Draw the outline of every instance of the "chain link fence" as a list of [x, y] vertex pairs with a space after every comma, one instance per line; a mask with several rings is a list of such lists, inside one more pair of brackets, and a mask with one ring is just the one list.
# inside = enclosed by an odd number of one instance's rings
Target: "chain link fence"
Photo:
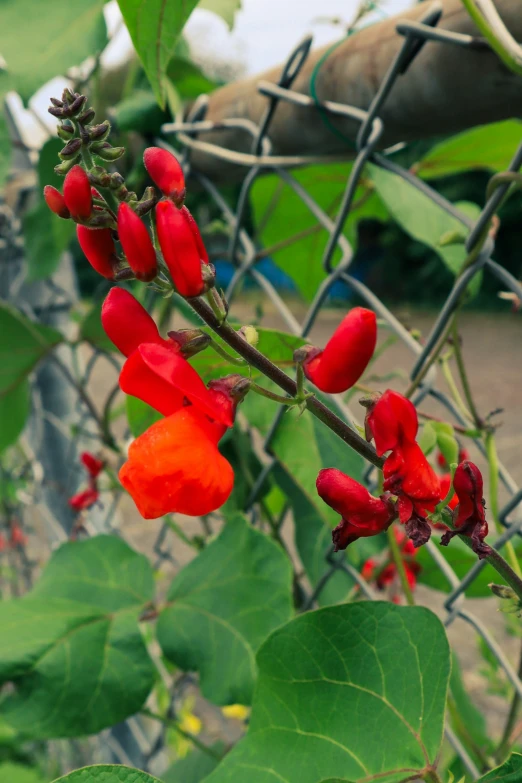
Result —
[[[292, 334], [307, 338], [331, 290], [341, 280], [381, 318], [412, 353], [411, 381], [418, 384], [412, 401], [417, 405], [429, 397], [446, 409], [448, 419], [461, 426], [468, 424], [449, 396], [438, 388], [437, 369], [428, 365], [433, 350], [445, 336], [452, 317], [470, 281], [485, 268], [522, 301], [522, 286], [509, 272], [493, 260], [494, 240], [483, 233], [511, 183], [501, 184], [489, 198], [476, 222], [411, 172], [393, 162], [385, 152], [377, 151], [384, 127], [378, 113], [404, 71], [415, 66], [415, 58], [423, 46], [477, 46], [473, 37], [436, 29], [441, 13], [434, 7], [418, 22], [401, 22], [395, 29], [405, 40], [367, 111], [294, 92], [291, 85], [308, 56], [312, 40], [308, 37], [290, 55], [277, 84], [259, 82], [258, 91], [267, 98], [267, 110], [259, 126], [242, 118], [212, 123], [205, 119], [208, 98], [200, 96], [186, 119], [163, 126], [165, 136], [173, 135], [184, 150], [183, 163], [186, 175], [196, 180], [217, 208], [230, 231], [228, 258], [236, 268], [225, 295], [231, 304], [248, 277], [266, 294]], [[368, 287], [349, 272], [355, 254], [343, 231], [364, 166], [368, 161], [402, 178], [460, 222], [469, 233], [465, 244], [469, 255], [476, 250], [474, 261], [458, 276], [423, 346]], [[57, 361], [46, 361], [34, 375], [32, 386], [32, 419], [7, 480], [23, 481], [22, 504], [3, 498], [3, 512], [6, 529], [16, 523], [29, 532], [24, 520], [30, 515], [32, 535], [4, 553], [8, 563], [1, 581], [3, 594], [20, 595], [31, 586], [34, 570], [49, 550], [75, 532], [75, 519], [66, 502], [81, 482], [77, 454], [97, 441], [97, 416], [81, 394], [102, 362], [111, 362], [118, 371], [118, 362], [97, 348], [85, 359], [75, 348], [64, 347]], [[256, 266], [259, 248], [246, 227], [250, 192], [257, 178], [269, 170], [294, 192], [329, 236], [320, 262], [326, 275], [301, 323], [270, 281]], [[359, 130], [353, 143], [354, 159], [335, 220], [325, 212], [291, 173], [291, 168], [312, 162], [305, 156], [271, 155], [270, 123], [280, 101], [314, 109], [327, 118], [343, 117], [358, 122]], [[0, 237], [2, 256], [0, 279], [2, 296], [37, 320], [67, 332], [70, 308], [78, 302], [71, 259], [66, 255], [57, 273], [46, 281], [30, 285], [25, 282], [20, 224], [17, 215], [20, 204], [3, 205], [0, 212]], [[138, 718], [133, 719], [84, 742], [50, 744], [64, 769], [78, 762], [93, 763], [107, 758], [154, 771], [165, 764], [165, 727], [153, 731]], [[506, 656], [499, 641], [469, 609], [465, 592], [486, 565], [480, 560], [460, 580], [437, 545], [430, 541], [427, 545], [431, 557], [451, 586], [444, 605], [446, 627], [459, 619], [471, 627], [487, 646], [516, 692], [522, 697], [522, 682]], [[235, 211], [230, 207], [214, 182], [190, 165], [193, 149], [240, 166], [244, 173]], [[510, 499], [498, 514], [505, 531], [491, 544], [500, 550], [522, 530], [522, 492], [502, 463], [498, 473]], [[324, 571], [312, 592], [305, 596], [303, 609], [313, 609], [322, 590], [337, 571], [346, 571], [369, 601], [378, 596], [345, 557], [330, 550], [325, 558]], [[83, 530], [90, 535], [104, 531], [119, 534], [121, 491], [112, 491], [110, 504], [102, 511], [97, 508], [82, 521]], [[264, 442], [265, 461], [247, 502], [247, 511], [256, 503], [266, 479], [278, 462], [270, 447], [285, 414], [280, 408]], [[180, 696], [195, 682], [189, 675], [173, 676], [167, 672], [152, 644], [151, 652], [171, 699], [168, 715], [174, 717]], [[251, 137], [251, 153], [236, 152], [205, 141], [205, 133], [226, 128], [240, 130]], [[176, 566], [166, 521], [154, 542], [155, 566]], [[445, 735], [471, 777], [478, 778], [481, 773], [449, 725]], [[336, 396], [333, 401], [340, 415], [353, 425], [359, 422], [353, 412]], [[509, 171], [517, 172], [522, 162], [522, 143], [514, 153]], [[365, 477], [370, 488], [376, 485], [376, 470], [370, 465]], [[484, 454], [483, 441], [475, 439], [476, 447]], [[333, 263], [335, 251], [342, 253], [338, 263]], [[117, 387], [110, 388], [107, 398], [115, 395]], [[170, 148], [161, 138], [155, 143]]]

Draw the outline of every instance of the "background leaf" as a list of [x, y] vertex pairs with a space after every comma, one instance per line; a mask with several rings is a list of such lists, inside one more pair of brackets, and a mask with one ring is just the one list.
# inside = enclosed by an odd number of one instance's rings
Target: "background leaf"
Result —
[[241, 0], [201, 0], [198, 5], [199, 8], [211, 11], [222, 18], [230, 29], [233, 27], [236, 13], [241, 7]]
[[[33, 0], [2, 0], [2, 24], [0, 28], [0, 51], [7, 65], [8, 88], [17, 90], [26, 101], [36, 89], [52, 78], [67, 71], [71, 66], [80, 64], [85, 59], [102, 50], [106, 43], [106, 29], [103, 14], [104, 0], [41, 0], [36, 7]], [[19, 36], [12, 33], [16, 30], [20, 31]]]
[[250, 704], [256, 673], [255, 654], [260, 645], [272, 630], [289, 619], [292, 614], [291, 584], [292, 576], [290, 564], [284, 552], [270, 539], [249, 525], [243, 516], [237, 515], [228, 521], [220, 535], [175, 577], [168, 594], [168, 606], [160, 615], [157, 631], [159, 642], [166, 656], [184, 671], [199, 670], [203, 696], [217, 704]]
[[518, 753], [513, 753], [506, 762], [500, 766], [492, 770], [478, 780], [477, 783], [519, 783], [522, 778], [522, 755]]
[[27, 766], [22, 764], [6, 762], [7, 763], [0, 763], [0, 780], [5, 781], [5, 783], [46, 783], [42, 775], [36, 768]]
[[0, 453], [16, 441], [22, 432], [28, 417], [30, 409], [30, 388], [27, 379], [23, 379], [19, 384], [0, 396]]
[[513, 119], [506, 121], [480, 126], [453, 136], [437, 144], [415, 166], [416, 173], [426, 178], [432, 178], [446, 176], [455, 174], [473, 169], [488, 169], [499, 171], [508, 168], [513, 152], [519, 144], [522, 133], [522, 122]]
[[50, 327], [34, 323], [15, 308], [4, 302], [0, 302], [0, 333], [2, 337], [0, 344], [0, 395], [9, 391], [19, 384], [31, 371], [39, 360], [43, 358], [51, 349], [63, 340], [61, 333]]
[[197, 4], [197, 0], [148, 0], [117, 0], [137, 53], [142, 63], [157, 100], [164, 109], [166, 96], [166, 73], [169, 62], [175, 50], [176, 43], [183, 28], [192, 11]]
[[72, 772], [54, 781], [54, 783], [162, 783], [158, 779], [142, 771], [119, 765], [96, 765], [83, 768]]
[[11, 682], [16, 687], [0, 701], [0, 713], [6, 722], [23, 737], [37, 739], [78, 736], [97, 732], [123, 720], [141, 707], [152, 687], [154, 670], [141, 636], [137, 622], [140, 613], [153, 597], [153, 573], [146, 558], [136, 553], [120, 538], [101, 535], [86, 541], [67, 543], [54, 553], [36, 587], [24, 597], [0, 603], [0, 625], [10, 630], [0, 638], [0, 684]]
[[259, 676], [248, 734], [226, 757], [208, 779], [208, 783], [229, 783], [247, 778], [250, 783], [273, 783], [275, 779], [293, 783], [318, 783], [330, 777], [356, 781], [376, 777], [384, 783], [401, 780], [435, 761], [441, 745], [444, 719], [446, 689], [450, 670], [449, 647], [442, 624], [430, 610], [417, 607], [397, 607], [385, 602], [367, 602], [326, 608], [300, 616], [272, 634], [258, 653]]
[[[200, 783], [216, 768], [219, 763], [217, 759], [202, 751], [195, 749], [190, 752], [186, 757], [179, 760], [172, 764], [162, 776], [163, 783]], [[224, 753], [224, 745], [221, 743], [216, 743], [211, 748], [219, 753]]]

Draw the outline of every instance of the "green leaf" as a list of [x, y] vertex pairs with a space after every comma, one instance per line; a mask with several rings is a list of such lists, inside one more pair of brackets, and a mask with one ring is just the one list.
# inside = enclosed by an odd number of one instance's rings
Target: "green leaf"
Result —
[[44, 783], [44, 779], [41, 774], [36, 768], [16, 763], [6, 762], [8, 763], [0, 763], [0, 780], [5, 781], [5, 783]]
[[[422, 569], [418, 577], [419, 582], [440, 591], [447, 593], [452, 589], [445, 577], [430, 555], [426, 547], [422, 547], [417, 550], [416, 559]], [[455, 537], [448, 547], [441, 548], [441, 553], [461, 580], [477, 562], [476, 556], [465, 544]], [[492, 582], [496, 583], [503, 582], [498, 574], [490, 565], [486, 565], [464, 592], [469, 597], [491, 597], [491, 591], [487, 584]], [[517, 546], [517, 550], [522, 556], [522, 550]], [[438, 547], [439, 543], [432, 539]]]
[[443, 626], [433, 612], [421, 607], [397, 607], [385, 602], [366, 602], [325, 608], [300, 616], [272, 634], [258, 653], [259, 678], [255, 694], [249, 731], [208, 778], [208, 783], [229, 783], [245, 779], [252, 783], [273, 783], [278, 780], [288, 783], [317, 783], [329, 778], [360, 781], [378, 777], [382, 783], [395, 783], [422, 771], [437, 759], [442, 739], [446, 692], [450, 669], [449, 647]]
[[232, 29], [234, 25], [235, 17], [236, 12], [241, 8], [241, 0], [200, 0], [197, 7], [199, 8], [211, 11], [222, 18], [230, 29]]
[[103, 328], [101, 320], [101, 312], [102, 302], [95, 304], [89, 311], [81, 321], [79, 332], [79, 339], [87, 341], [93, 346], [109, 353], [117, 351], [116, 347], [106, 334]]
[[181, 57], [173, 57], [170, 61], [168, 67], [167, 74], [170, 80], [174, 85], [180, 96], [185, 99], [197, 98], [201, 93], [207, 94], [216, 88], [218, 84], [207, 77], [202, 72], [195, 64]]
[[425, 455], [429, 455], [433, 450], [437, 443], [437, 432], [432, 422], [428, 421], [422, 425], [421, 432], [418, 441], [420, 447]]
[[157, 100], [164, 109], [166, 96], [166, 75], [168, 64], [175, 50], [176, 43], [183, 28], [192, 11], [197, 4], [197, 0], [185, 0], [181, 3], [177, 0], [118, 0], [118, 3], [138, 55], [142, 63]]
[[[27, 100], [36, 89], [52, 78], [67, 71], [71, 66], [80, 64], [84, 59], [102, 50], [106, 42], [106, 29], [103, 14], [104, 0], [41, 0], [36, 8], [34, 0], [2, 0], [2, 24], [0, 28], [0, 51], [5, 60], [11, 89], [16, 90]], [[13, 30], [20, 30], [22, 37], [13, 34]]]
[[0, 333], [2, 337], [0, 344], [0, 395], [7, 393], [24, 380], [34, 367], [49, 351], [63, 340], [63, 336], [56, 330], [50, 327], [34, 323], [13, 307], [4, 302], [0, 302]]
[[[372, 164], [367, 164], [368, 171], [381, 198], [398, 224], [414, 239], [427, 245], [438, 254], [449, 270], [456, 276], [460, 271], [467, 256], [464, 245], [460, 244], [441, 246], [440, 241], [444, 235], [457, 231], [462, 231], [464, 224], [448, 213], [426, 195], [397, 175]], [[474, 293], [481, 280], [476, 283], [474, 277]]]
[[501, 765], [492, 770], [478, 780], [477, 783], [519, 783], [522, 778], [522, 754], [516, 753], [512, 753], [508, 760]]
[[[201, 783], [217, 766], [219, 762], [218, 759], [207, 753], [196, 749], [191, 752], [185, 757], [171, 765], [162, 775], [163, 783]], [[221, 754], [225, 751], [224, 743], [217, 743], [212, 746], [213, 750]]]
[[168, 594], [168, 607], [160, 614], [157, 631], [159, 642], [166, 656], [184, 671], [196, 670], [200, 672], [202, 695], [217, 704], [250, 703], [256, 674], [255, 653], [270, 632], [292, 616], [291, 566], [284, 552], [270, 539], [249, 525], [243, 517], [236, 515], [229, 520], [219, 536], [175, 577]]
[[168, 115], [159, 107], [154, 95], [151, 90], [134, 90], [130, 96], [117, 104], [114, 108], [116, 123], [119, 130], [124, 131], [132, 131], [143, 134], [158, 133], [162, 123], [167, 121]]
[[67, 543], [54, 553], [35, 588], [23, 598], [0, 603], [0, 626], [10, 631], [0, 638], [0, 684], [11, 682], [15, 688], [0, 701], [0, 714], [22, 737], [36, 739], [80, 736], [97, 732], [123, 720], [140, 709], [152, 688], [154, 669], [138, 628], [138, 617], [153, 597], [153, 581], [152, 570], [146, 558], [138, 554], [119, 538], [101, 535], [86, 541]]
[[450, 693], [448, 697], [449, 713], [454, 730], [474, 757], [479, 766], [482, 760], [474, 754], [474, 747], [483, 753], [488, 753], [492, 748], [492, 743], [489, 737], [485, 717], [473, 703], [464, 684], [460, 666], [457, 656], [452, 652], [452, 661], [450, 681]]
[[[276, 175], [272, 174], [257, 179], [252, 189], [251, 200], [255, 225], [265, 248], [274, 248], [270, 254], [276, 264], [290, 276], [304, 297], [309, 301], [315, 295], [320, 284], [326, 276], [321, 264], [321, 259], [329, 236], [325, 229], [320, 229], [315, 218], [300, 197]], [[309, 166], [291, 173], [326, 213], [335, 217], [341, 200], [352, 165], [336, 163], [318, 166]], [[354, 207], [345, 225], [344, 232], [350, 242], [355, 244], [357, 225], [360, 219], [370, 217], [381, 219], [387, 217], [387, 212], [377, 194], [368, 190], [366, 184], [357, 188], [354, 200]], [[336, 250], [333, 263], [337, 263], [341, 256], [340, 251]]]
[[454, 136], [434, 146], [424, 158], [415, 165], [416, 173], [426, 178], [433, 178], [456, 174], [473, 169], [490, 169], [496, 171], [500, 171], [508, 168], [513, 152], [519, 144], [522, 128], [522, 123], [515, 119], [477, 127]]
[[54, 781], [54, 783], [162, 783], [158, 779], [142, 771], [128, 767], [119, 765], [95, 765], [76, 770]]
[[7, 122], [5, 117], [4, 102], [2, 94], [0, 89], [0, 189], [3, 189], [10, 167], [11, 155], [12, 147], [8, 129]]
[[137, 438], [142, 434], [159, 419], [163, 418], [161, 414], [144, 402], [135, 397], [127, 395], [125, 400], [128, 424], [132, 435]]
[[27, 379], [24, 379], [16, 386], [12, 388], [0, 397], [0, 453], [16, 441], [24, 429], [30, 410], [30, 388]]

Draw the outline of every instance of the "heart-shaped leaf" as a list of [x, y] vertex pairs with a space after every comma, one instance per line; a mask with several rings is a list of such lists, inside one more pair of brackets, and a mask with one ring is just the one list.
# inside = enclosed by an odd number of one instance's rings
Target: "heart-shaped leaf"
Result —
[[162, 783], [158, 779], [140, 770], [118, 765], [95, 765], [76, 770], [58, 779], [53, 783]]
[[506, 762], [500, 766], [492, 770], [478, 780], [477, 783], [519, 783], [522, 778], [522, 754], [517, 753], [513, 753]]
[[157, 632], [160, 644], [166, 656], [182, 669], [200, 671], [202, 694], [216, 704], [250, 703], [256, 674], [255, 653], [271, 631], [289, 619], [292, 614], [291, 585], [291, 568], [288, 559], [278, 545], [248, 524], [244, 517], [237, 515], [229, 520], [219, 536], [175, 577], [168, 594], [168, 606], [160, 615]]
[[208, 783], [230, 783], [247, 779], [251, 783], [274, 783], [275, 779], [289, 783], [319, 783], [329, 778], [356, 781], [378, 778], [381, 783], [393, 783], [416, 774], [420, 777], [436, 762], [442, 739], [446, 693], [450, 669], [449, 647], [443, 626], [431, 611], [417, 607], [399, 607], [383, 602], [365, 602], [325, 608], [302, 615], [273, 633], [258, 653], [259, 676], [248, 734], [226, 757], [208, 779]]
[[11, 682], [15, 688], [0, 701], [0, 713], [3, 719], [22, 736], [36, 739], [77, 736], [93, 733], [123, 720], [141, 707], [152, 687], [154, 670], [138, 627], [138, 616], [153, 597], [152, 569], [145, 557], [136, 553], [121, 539], [109, 536], [99, 536], [86, 541], [67, 543], [54, 554], [35, 588], [23, 598], [0, 603], [0, 626], [5, 630], [0, 639], [0, 684]]

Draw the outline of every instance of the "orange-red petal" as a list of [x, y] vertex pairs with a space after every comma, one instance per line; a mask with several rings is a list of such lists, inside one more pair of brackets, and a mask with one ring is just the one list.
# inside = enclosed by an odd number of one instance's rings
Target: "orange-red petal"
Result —
[[216, 510], [227, 500], [233, 487], [234, 477], [231, 466], [218, 450], [213, 425], [191, 408], [184, 408], [176, 413], [154, 424], [130, 445], [128, 460], [121, 469], [119, 474], [122, 484], [129, 492], [142, 516], [147, 519], [154, 519], [169, 513], [180, 513], [192, 516], [200, 516]]
[[136, 350], [141, 343], [157, 343], [163, 345], [167, 345], [172, 349], [177, 350], [177, 344], [172, 341], [164, 340], [159, 334], [157, 326], [153, 319], [141, 304], [127, 291], [118, 287], [112, 287], [103, 303], [101, 314], [102, 325], [108, 337], [127, 358]]
[[[146, 403], [165, 416], [169, 416], [184, 406], [184, 396], [182, 392], [150, 369], [143, 360], [140, 351], [136, 350], [126, 361], [121, 371], [119, 381], [121, 390], [125, 393], [134, 396]], [[185, 364], [187, 360], [181, 359]]]

